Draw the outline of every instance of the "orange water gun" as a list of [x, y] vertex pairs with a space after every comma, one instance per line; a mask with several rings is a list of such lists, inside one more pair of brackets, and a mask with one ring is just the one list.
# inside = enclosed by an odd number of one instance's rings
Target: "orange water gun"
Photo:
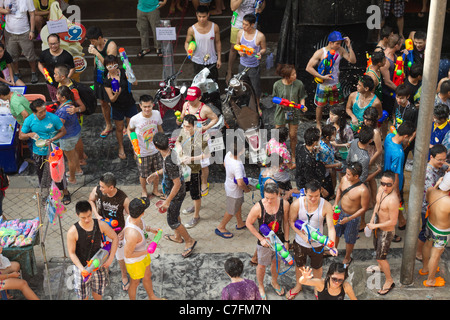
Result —
[[139, 163], [141, 163], [141, 154], [139, 144], [136, 133], [131, 131], [130, 136], [131, 141], [134, 151], [138, 157]]
[[245, 54], [249, 56], [253, 56], [257, 58], [261, 57], [255, 53], [255, 49], [241, 44], [241, 45], [236, 44], [234, 47], [234, 49]]
[[49, 71], [45, 68], [43, 68], [43, 73], [46, 80], [48, 82], [51, 84], [53, 83], [53, 80], [49, 73]]

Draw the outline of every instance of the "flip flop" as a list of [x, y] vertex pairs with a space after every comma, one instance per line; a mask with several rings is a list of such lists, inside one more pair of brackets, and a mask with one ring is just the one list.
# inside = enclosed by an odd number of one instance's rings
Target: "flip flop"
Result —
[[280, 284], [280, 288], [278, 289], [277, 290], [271, 282], [272, 289], [273, 288], [278, 296], [283, 296], [285, 293], [284, 289]]
[[137, 58], [143, 58], [143, 57], [151, 52], [151, 49], [147, 50], [149, 51], [145, 50], [141, 50], [137, 55]]
[[111, 130], [105, 131], [105, 130], [101, 132], [100, 137], [102, 138], [106, 138], [113, 130], [112, 128]]
[[426, 287], [440, 287], [445, 286], [445, 280], [441, 277], [436, 277], [435, 280], [435, 284], [433, 285], [428, 285], [426, 282], [428, 281], [426, 280], [423, 281], [423, 285]]
[[62, 200], [63, 204], [65, 205], [69, 205], [71, 202], [71, 197], [70, 193], [66, 195], [65, 194]]
[[127, 291], [129, 289], [125, 287], [128, 285], [129, 285], [129, 279], [125, 285], [122, 280], [121, 282], [123, 291]]
[[[380, 295], [385, 295], [389, 293], [395, 286], [395, 283], [392, 283], [390, 287], [387, 289], [383, 288], [380, 290], [376, 292]], [[382, 291], [386, 291], [384, 293], [380, 292]]]
[[197, 243], [197, 242], [196, 240], [192, 246], [188, 248], [183, 251], [182, 257], [185, 258], [189, 257], [192, 253]]
[[170, 241], [180, 244], [184, 243], [184, 239], [183, 238], [181, 242], [176, 241], [171, 238], [171, 235], [167, 234], [166, 234], [162, 237], [167, 240]]
[[[218, 229], [216, 227], [215, 231], [216, 235], [217, 235], [225, 239], [229, 239], [233, 237], [233, 234], [230, 232], [222, 232]], [[226, 236], [224, 235], [232, 235], [230, 236]]]
[[300, 291], [296, 293], [292, 293], [292, 289], [290, 289], [288, 293], [289, 295], [289, 297], [286, 297], [288, 301], [289, 300], [293, 300], [301, 291], [300, 289]]
[[242, 230], [247, 228], [245, 224], [243, 227], [238, 227], [236, 224], [236, 230]]
[[208, 195], [209, 191], [209, 183], [207, 183], [207, 187], [206, 190], [201, 190], [201, 196], [204, 197]]
[[[421, 275], [427, 275], [430, 273], [428, 272], [423, 272], [421, 268], [419, 271], [420, 276]], [[436, 272], [439, 272], [440, 270], [439, 266], [438, 265]]]
[[344, 264], [344, 268], [348, 268], [351, 263], [352, 263], [353, 259], [351, 257], [350, 260], [348, 263], [342, 263]]
[[152, 192], [150, 195], [158, 198], [162, 200], [166, 200], [167, 199], [165, 195], [162, 193], [159, 195], [156, 194]]
[[161, 49], [156, 49], [156, 53], [158, 57], [163, 57], [163, 54]]

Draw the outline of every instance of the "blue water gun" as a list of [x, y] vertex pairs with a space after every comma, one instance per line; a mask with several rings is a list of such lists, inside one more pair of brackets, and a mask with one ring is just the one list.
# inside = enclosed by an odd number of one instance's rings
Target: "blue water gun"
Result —
[[[323, 76], [327, 75], [332, 73], [334, 64], [338, 56], [338, 54], [335, 50], [331, 50], [327, 52], [327, 54], [326, 58], [321, 61], [318, 67], [318, 73]], [[322, 79], [318, 77], [315, 77], [314, 79], [316, 83], [323, 83]]]

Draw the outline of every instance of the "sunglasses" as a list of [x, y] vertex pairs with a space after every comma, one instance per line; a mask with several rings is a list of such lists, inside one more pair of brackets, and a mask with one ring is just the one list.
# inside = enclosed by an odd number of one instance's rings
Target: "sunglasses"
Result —
[[382, 182], [380, 181], [381, 186], [383, 186], [392, 187], [393, 185], [393, 183], [388, 183]]
[[335, 277], [331, 277], [331, 280], [336, 283], [338, 284], [342, 284], [344, 281], [344, 279], [337, 278]]

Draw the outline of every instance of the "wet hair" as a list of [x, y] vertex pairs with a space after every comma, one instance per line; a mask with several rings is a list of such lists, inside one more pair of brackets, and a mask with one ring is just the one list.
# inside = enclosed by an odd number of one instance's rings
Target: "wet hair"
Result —
[[183, 119], [183, 121], [185, 121], [189, 123], [190, 125], [195, 126], [195, 123], [198, 121], [195, 115], [191, 114], [187, 114]]
[[359, 142], [363, 143], [361, 144], [366, 144], [370, 142], [373, 138], [373, 128], [365, 125], [364, 123], [361, 127], [361, 130], [359, 130]]
[[394, 183], [395, 181], [395, 174], [394, 172], [390, 170], [387, 170], [383, 172], [381, 178], [384, 177], [391, 179]]
[[109, 187], [112, 186], [116, 186], [117, 181], [113, 173], [111, 172], [106, 172], [100, 177], [100, 181], [102, 182]]
[[336, 133], [336, 129], [333, 124], [327, 124], [323, 126], [322, 131], [322, 135], [321, 133], [322, 138], [330, 138]]
[[139, 99], [139, 101], [140, 103], [145, 102], [153, 102], [154, 100], [152, 96], [147, 94], [143, 94], [145, 95], [141, 95]]
[[363, 170], [362, 165], [360, 162], [354, 161], [356, 162], [350, 162], [347, 167], [347, 169], [349, 169], [353, 175], [361, 176]]
[[397, 97], [407, 97], [411, 95], [410, 89], [405, 83], [401, 84], [397, 87], [395, 92]]
[[447, 154], [447, 148], [442, 144], [437, 144], [430, 148], [430, 157], [431, 155], [434, 159], [436, 156], [437, 155], [443, 153]]
[[[410, 136], [416, 131], [416, 129], [415, 124], [410, 121], [404, 121], [397, 129], [397, 134], [400, 136], [405, 136], [403, 135]], [[447, 109], [448, 111], [448, 108]]]
[[289, 129], [286, 127], [282, 127], [278, 129], [278, 141], [279, 143], [283, 143], [286, 142], [286, 141], [289, 136]]
[[421, 63], [417, 62], [413, 64], [409, 70], [410, 71], [409, 74], [412, 78], [416, 78], [423, 75], [423, 65]]
[[427, 36], [426, 32], [422, 31], [416, 31], [414, 35], [414, 39], [422, 40], [426, 41], [427, 37]]
[[158, 132], [154, 135], [153, 140], [153, 142], [156, 148], [157, 148], [164, 151], [169, 149], [169, 140], [167, 136], [162, 132]]
[[309, 191], [308, 190], [312, 192], [316, 192], [316, 191], [321, 189], [321, 185], [319, 181], [313, 179], [305, 184], [305, 191]]
[[279, 64], [277, 65], [276, 74], [282, 77], [283, 78], [289, 78], [291, 75], [293, 70], [295, 70], [295, 66], [291, 64]]
[[210, 11], [208, 6], [206, 5], [199, 5], [196, 10], [196, 13], [209, 13], [209, 11]]
[[104, 57], [104, 61], [103, 65], [106, 66], [112, 64], [119, 64], [119, 61], [117, 56], [111, 55], [107, 55]]
[[450, 90], [450, 80], [445, 80], [447, 81], [442, 82], [440, 88], [440, 93], [443, 94], [447, 94]]
[[320, 130], [316, 127], [310, 127], [304, 131], [304, 140], [306, 145], [309, 146], [313, 145], [315, 142], [320, 140], [320, 134], [321, 136]]
[[103, 37], [103, 34], [100, 28], [96, 26], [92, 26], [87, 29], [85, 38], [88, 39], [93, 39], [97, 40], [99, 37]]
[[243, 263], [240, 259], [235, 257], [231, 257], [226, 260], [224, 266], [226, 273], [231, 277], [235, 278], [241, 276], [244, 267]]
[[0, 94], [1, 96], [5, 96], [9, 94], [11, 90], [10, 90], [9, 86], [4, 83], [0, 83]]
[[55, 69], [58, 69], [60, 74], [63, 76], [67, 78], [70, 72], [70, 68], [65, 64], [59, 64], [55, 66]]
[[386, 25], [382, 27], [380, 31], [380, 39], [388, 38], [391, 34], [393, 32], [393, 28], [387, 25]]
[[368, 120], [369, 120], [372, 122], [372, 126], [371, 127], [375, 128], [377, 127], [378, 113], [377, 109], [374, 107], [369, 107], [364, 110], [363, 117]]
[[384, 62], [382, 61], [386, 58], [385, 57], [384, 51], [376, 51], [371, 54], [372, 63], [373, 65], [377, 65], [379, 63]]
[[66, 86], [60, 86], [59, 88], [58, 86], [57, 92], [59, 95], [67, 99], [67, 100], [71, 100], [74, 101], [74, 96], [72, 91]]
[[80, 200], [82, 201], [78, 201], [75, 206], [75, 211], [77, 215], [87, 212], [91, 212], [92, 210], [91, 204], [86, 200]]
[[449, 115], [449, 107], [444, 104], [437, 104], [434, 108], [433, 114], [436, 118], [440, 120], [443, 119], [448, 119]]
[[401, 39], [398, 34], [393, 34], [389, 36], [388, 40], [387, 47], [392, 49], [393, 48], [397, 45], [401, 44]]
[[54, 33], [50, 34], [47, 36], [47, 43], [50, 37], [54, 37], [57, 38], [59, 44], [60, 40], [60, 38], [58, 34]]
[[368, 88], [370, 92], [371, 91], [374, 89], [375, 85], [373, 80], [370, 76], [366, 75], [362, 75], [359, 80], [362, 84], [364, 88]]
[[344, 264], [340, 262], [332, 262], [329, 267], [328, 271], [325, 278], [325, 284], [326, 286], [330, 284], [331, 278], [334, 273], [339, 273], [344, 274], [344, 282], [348, 277], [348, 268], [346, 268]]
[[330, 107], [330, 112], [339, 117], [339, 119], [337, 123], [339, 127], [339, 133], [340, 139], [343, 143], [347, 142], [344, 133], [347, 123], [347, 116], [346, 109], [345, 105], [341, 104], [337, 104]]
[[46, 102], [42, 99], [36, 99], [30, 103], [30, 109], [35, 113], [37, 112], [37, 108], [45, 106]]
[[268, 182], [268, 183], [264, 185], [264, 195], [265, 193], [270, 194], [277, 194], [279, 193], [279, 189], [278, 185], [274, 182]]
[[243, 20], [247, 21], [250, 25], [255, 24], [256, 22], [256, 16], [253, 14], [246, 14], [243, 18]]

